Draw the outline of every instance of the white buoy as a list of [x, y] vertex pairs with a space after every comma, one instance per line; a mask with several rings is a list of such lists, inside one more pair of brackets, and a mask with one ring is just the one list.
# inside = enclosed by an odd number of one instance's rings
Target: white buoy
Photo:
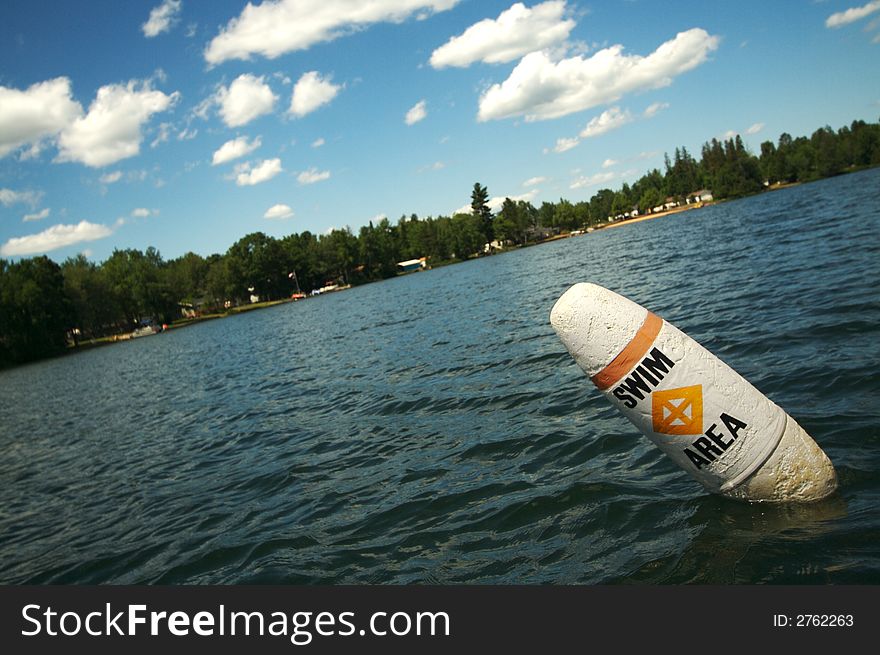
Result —
[[552, 326], [579, 366], [615, 406], [644, 434], [710, 492], [750, 501], [813, 501], [827, 496], [837, 489], [837, 476], [829, 459], [810, 436], [795, 421], [736, 372], [687, 335], [643, 307], [598, 285], [580, 282], [564, 293], [554, 305], [550, 318]]

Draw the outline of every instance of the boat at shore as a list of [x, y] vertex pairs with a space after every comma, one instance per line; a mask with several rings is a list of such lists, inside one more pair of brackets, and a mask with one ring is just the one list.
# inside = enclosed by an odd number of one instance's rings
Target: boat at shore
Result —
[[153, 325], [147, 325], [149, 326], [144, 326], [135, 330], [130, 334], [130, 338], [138, 338], [147, 336], [151, 336], [160, 332]]

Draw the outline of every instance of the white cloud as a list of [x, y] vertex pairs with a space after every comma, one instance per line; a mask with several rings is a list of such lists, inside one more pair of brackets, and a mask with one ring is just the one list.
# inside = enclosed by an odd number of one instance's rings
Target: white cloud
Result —
[[378, 22], [402, 22], [414, 14], [423, 16], [431, 12], [445, 11], [458, 4], [459, 0], [371, 0], [367, 2], [348, 0], [275, 0], [256, 5], [248, 3], [238, 17], [232, 19], [208, 45], [203, 56], [209, 64], [215, 65], [230, 59], [248, 59], [255, 54], [272, 59], [289, 52], [306, 49], [317, 43], [330, 41]]
[[[495, 214], [502, 208], [504, 201], [508, 198], [515, 202], [521, 201], [530, 202], [535, 199], [540, 190], [532, 189], [524, 194], [504, 196], [494, 196], [486, 202], [487, 207]], [[461, 207], [452, 212], [452, 215], [459, 214], [472, 214], [472, 206], [469, 204]]]
[[838, 28], [852, 23], [862, 19], [873, 13], [880, 11], [880, 0], [873, 0], [862, 6], [850, 8], [842, 12], [838, 12], [831, 15], [826, 19], [825, 25], [829, 28]]
[[131, 211], [131, 217], [136, 218], [146, 218], [152, 215], [158, 214], [158, 210], [152, 210], [145, 208], [137, 208]]
[[433, 68], [438, 69], [451, 66], [466, 67], [475, 62], [500, 63], [512, 61], [528, 53], [564, 42], [575, 25], [575, 20], [564, 18], [567, 3], [563, 0], [550, 0], [529, 8], [518, 2], [500, 14], [497, 19], [486, 19], [472, 25], [460, 35], [452, 37], [446, 44], [436, 49], [431, 55], [430, 63]]
[[261, 140], [259, 136], [252, 141], [248, 141], [248, 137], [242, 136], [225, 142], [218, 150], [213, 153], [212, 162], [213, 167], [242, 157], [254, 151], [261, 146]]
[[263, 76], [259, 77], [249, 74], [242, 74], [233, 81], [229, 87], [220, 87], [215, 96], [216, 102], [220, 107], [219, 112], [222, 119], [228, 127], [238, 127], [246, 124], [260, 116], [271, 112], [274, 108], [277, 98], [268, 84], [265, 83]]
[[291, 100], [290, 113], [297, 117], [305, 116], [333, 100], [341, 89], [341, 85], [335, 85], [331, 82], [329, 77], [324, 78], [316, 71], [311, 71], [302, 75], [294, 87]]
[[35, 144], [47, 137], [54, 136], [82, 114], [82, 106], [73, 99], [70, 80], [65, 76], [34, 84], [24, 91], [16, 89], [0, 86], [0, 158], [26, 144]]
[[249, 163], [244, 165], [240, 168], [236, 178], [236, 184], [239, 186], [252, 186], [269, 180], [278, 174], [283, 171], [279, 157], [268, 160], [264, 160], [252, 168]]
[[36, 234], [12, 238], [0, 247], [0, 256], [22, 256], [45, 253], [54, 250], [79, 243], [97, 240], [111, 235], [113, 230], [104, 225], [82, 221], [76, 225], [57, 225]]
[[[580, 141], [577, 137], [564, 138], [566, 137], [557, 139], [556, 143], [552, 150], [557, 153], [562, 153], [572, 149], [579, 145]], [[547, 149], [545, 153], [549, 152]]]
[[108, 85], [100, 88], [86, 115], [78, 118], [61, 131], [58, 142], [59, 150], [57, 161], [64, 162], [72, 161], [79, 162], [91, 167], [102, 167], [138, 154], [143, 137], [142, 128], [154, 113], [165, 111], [174, 105], [180, 96], [177, 92], [169, 95], [151, 88], [149, 81], [139, 82], [132, 80], [126, 85]]
[[421, 100], [408, 110], [405, 116], [405, 123], [410, 126], [426, 118], [427, 115], [426, 100]]
[[215, 93], [205, 98], [191, 110], [191, 115], [206, 121], [209, 117], [211, 109], [217, 104], [217, 94]]
[[759, 122], [752, 125], [746, 130], [746, 134], [751, 135], [757, 134], [762, 131], [765, 126], [764, 122]]
[[619, 161], [609, 158], [604, 160], [602, 164], [602, 168], [605, 169], [613, 167], [620, 163], [619, 162]]
[[46, 145], [47, 139], [42, 139], [32, 143], [24, 150], [20, 153], [19, 158], [20, 161], [26, 161], [35, 159], [39, 157]]
[[644, 118], [651, 118], [661, 111], [670, 107], [669, 103], [661, 102], [655, 102], [650, 105], [644, 110], [643, 115]]
[[269, 219], [281, 220], [290, 218], [294, 216], [293, 210], [287, 204], [275, 204], [264, 213], [264, 218]]
[[34, 208], [39, 203], [42, 197], [42, 192], [26, 191], [16, 191], [6, 188], [0, 188], [0, 204], [7, 207], [18, 203], [27, 204]]
[[319, 171], [314, 166], [305, 171], [301, 172], [297, 177], [298, 182], [303, 185], [307, 185], [312, 184], [329, 179], [331, 175], [329, 171]]
[[596, 186], [602, 184], [606, 184], [612, 181], [617, 177], [617, 173], [608, 171], [610, 172], [598, 173], [591, 176], [583, 176], [578, 178], [571, 183], [570, 189], [574, 190], [575, 189]]
[[50, 215], [51, 211], [48, 207], [39, 212], [30, 214], [23, 215], [23, 222], [26, 222], [42, 220], [46, 218]]
[[487, 201], [487, 204], [492, 211], [496, 212], [500, 210], [504, 202], [507, 198], [515, 202], [523, 201], [526, 202], [531, 202], [536, 197], [539, 190], [537, 189], [531, 189], [531, 190], [523, 194], [504, 196], [498, 196], [491, 198]]
[[194, 139], [198, 134], [198, 129], [191, 129], [187, 127], [178, 133], [176, 137], [178, 141], [186, 141]]
[[681, 33], [661, 45], [649, 56], [629, 55], [623, 53], [623, 46], [617, 45], [599, 51], [590, 57], [577, 56], [554, 62], [546, 52], [534, 52], [525, 56], [503, 83], [493, 85], [481, 95], [477, 120], [484, 121], [523, 116], [528, 121], [546, 120], [563, 116], [599, 105], [614, 102], [627, 93], [669, 86], [675, 76], [690, 70], [705, 62], [710, 52], [718, 48], [719, 38], [698, 27]]
[[311, 147], [314, 148], [319, 148], [325, 145], [325, 140], [323, 137], [319, 137], [319, 138], [312, 142]]
[[146, 37], [151, 38], [170, 30], [173, 24], [177, 21], [181, 8], [182, 4], [180, 0], [164, 0], [162, 4], [152, 9], [148, 19], [142, 26], [142, 31]]
[[[577, 137], [565, 138], [558, 139], [552, 151], [559, 153], [572, 149], [580, 144], [581, 140], [598, 136], [619, 128], [637, 119], [627, 109], [621, 110], [619, 106], [614, 106], [591, 119]], [[661, 110], [669, 106], [667, 103], [657, 103], [651, 105], [643, 112], [642, 118], [647, 119], [652, 118]], [[608, 159], [603, 164], [603, 169], [618, 162]], [[544, 149], [545, 155], [550, 149]]]
[[122, 171], [115, 171], [102, 175], [99, 179], [99, 183], [106, 185], [112, 184], [120, 180], [122, 176]]
[[608, 109], [598, 116], [590, 120], [586, 126], [580, 133], [580, 138], [591, 138], [601, 135], [619, 128], [633, 120], [632, 116], [628, 110], [622, 110], [616, 106]]
[[534, 187], [542, 184], [547, 181], [547, 178], [542, 176], [537, 176], [528, 179], [522, 183], [522, 187]]
[[150, 145], [151, 148], [155, 148], [160, 144], [168, 141], [172, 125], [166, 122], [160, 124], [158, 130], [158, 134]]
[[722, 139], [720, 140], [727, 140], [735, 138], [739, 133], [737, 131], [733, 130], [728, 130], [728, 131], [722, 134], [720, 138]]

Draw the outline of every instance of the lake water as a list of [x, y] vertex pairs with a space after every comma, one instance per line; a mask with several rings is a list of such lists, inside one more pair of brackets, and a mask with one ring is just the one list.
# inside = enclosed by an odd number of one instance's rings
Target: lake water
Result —
[[[878, 169], [359, 287], [352, 290], [203, 324], [0, 373], [0, 583], [880, 583], [880, 237]], [[631, 426], [589, 383], [552, 331], [547, 317], [554, 302], [569, 284], [596, 281], [643, 304], [702, 342], [797, 419], [830, 456], [840, 477], [839, 494], [811, 505], [750, 505], [708, 495]]]

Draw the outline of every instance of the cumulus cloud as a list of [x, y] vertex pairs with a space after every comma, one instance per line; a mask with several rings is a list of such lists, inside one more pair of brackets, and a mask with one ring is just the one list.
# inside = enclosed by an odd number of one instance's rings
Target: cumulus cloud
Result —
[[[515, 202], [521, 201], [530, 202], [535, 199], [540, 190], [533, 189], [523, 194], [503, 196], [494, 196], [485, 203], [492, 213], [497, 213], [502, 208], [504, 201], [508, 198]], [[452, 215], [459, 214], [468, 214], [472, 213], [472, 206], [469, 204], [461, 207], [452, 212]]]
[[537, 176], [528, 179], [522, 183], [522, 187], [534, 187], [542, 184], [547, 181], [547, 178], [542, 176]]
[[[577, 137], [564, 137], [558, 139], [552, 150], [558, 154], [573, 149], [579, 145], [580, 141]], [[545, 153], [550, 151], [545, 150]]]
[[51, 211], [49, 208], [45, 208], [39, 212], [35, 213], [27, 214], [23, 216], [23, 222], [28, 222], [42, 220], [46, 218], [50, 215]]
[[567, 3], [563, 0], [551, 0], [529, 8], [518, 2], [500, 14], [497, 19], [486, 19], [472, 25], [461, 34], [453, 37], [444, 45], [436, 49], [431, 55], [430, 64], [436, 69], [447, 67], [466, 67], [475, 62], [500, 63], [512, 61], [528, 53], [564, 42], [575, 25], [575, 21], [564, 17]]
[[251, 74], [243, 74], [238, 77], [227, 87], [220, 87], [215, 96], [215, 100], [219, 107], [219, 113], [224, 123], [230, 127], [238, 127], [246, 124], [260, 116], [271, 112], [274, 108], [277, 98], [269, 85], [265, 83], [263, 76], [257, 77]]
[[293, 210], [287, 204], [276, 204], [269, 208], [264, 214], [264, 218], [268, 219], [281, 220], [290, 218], [294, 216]]
[[158, 210], [152, 210], [145, 208], [137, 208], [131, 211], [131, 217], [136, 218], [146, 218], [152, 215], [158, 214]]
[[281, 161], [278, 157], [270, 160], [265, 160], [253, 167], [249, 164], [244, 165], [238, 169], [238, 173], [236, 177], [236, 184], [239, 186], [252, 186], [270, 180], [282, 171]]
[[325, 145], [325, 140], [322, 136], [313, 141], [310, 147], [315, 148], [319, 148]]
[[572, 190], [580, 188], [595, 186], [602, 184], [606, 184], [612, 181], [617, 177], [617, 173], [608, 171], [610, 172], [598, 173], [591, 176], [582, 176], [573, 181], [570, 186]]
[[533, 52], [523, 58], [503, 83], [493, 85], [482, 94], [479, 103], [478, 120], [485, 121], [524, 116], [527, 122], [556, 118], [603, 104], [610, 103], [629, 93], [668, 86], [674, 77], [698, 66], [706, 61], [710, 52], [718, 48], [719, 39], [699, 27], [680, 33], [647, 56], [625, 54], [620, 44], [599, 51], [587, 58], [582, 55], [555, 61], [545, 52]]
[[669, 103], [661, 102], [655, 102], [650, 105], [644, 110], [643, 115], [644, 118], [651, 118], [661, 111], [670, 107]]
[[56, 225], [36, 234], [12, 238], [0, 247], [0, 256], [24, 256], [43, 253], [79, 243], [92, 241], [106, 237], [112, 234], [113, 230], [105, 225], [82, 221], [75, 225]]
[[827, 28], [838, 28], [852, 23], [862, 19], [873, 13], [880, 11], [880, 0], [873, 0], [862, 6], [850, 8], [842, 12], [838, 12], [831, 15], [827, 18], [825, 23]]
[[426, 118], [427, 116], [427, 110], [426, 106], [427, 104], [425, 100], [421, 100], [408, 110], [405, 116], [405, 123], [410, 126]]
[[59, 153], [56, 161], [65, 162], [72, 161], [79, 162], [91, 167], [102, 167], [138, 154], [143, 137], [142, 128], [154, 113], [165, 111], [174, 105], [179, 97], [178, 93], [168, 94], [152, 89], [148, 81], [140, 82], [132, 80], [125, 85], [114, 84], [101, 87], [87, 114], [76, 119], [62, 130], [58, 138]]
[[82, 106], [72, 98], [71, 81], [65, 76], [34, 84], [23, 91], [17, 89], [0, 86], [0, 158], [27, 144], [33, 144], [39, 150], [38, 142], [47, 137], [52, 137], [82, 115]]
[[247, 137], [243, 136], [225, 142], [218, 150], [213, 153], [212, 162], [213, 167], [242, 157], [258, 149], [261, 145], [261, 140], [258, 136], [253, 141], [249, 141]]
[[298, 182], [303, 185], [307, 185], [312, 184], [329, 179], [331, 175], [329, 171], [318, 171], [316, 167], [312, 167], [307, 170], [300, 173], [297, 177]]
[[764, 122], [759, 122], [752, 125], [746, 130], [746, 134], [751, 135], [757, 134], [762, 131], [765, 126]]
[[604, 160], [602, 164], [602, 168], [605, 169], [610, 168], [616, 166], [619, 162], [616, 160], [609, 158]]
[[628, 110], [622, 110], [616, 106], [608, 109], [598, 116], [590, 120], [586, 126], [580, 133], [580, 138], [590, 138], [598, 136], [619, 128], [633, 120], [632, 116]]
[[290, 113], [297, 117], [302, 117], [312, 112], [333, 100], [339, 92], [342, 87], [331, 82], [329, 77], [324, 78], [316, 71], [311, 71], [302, 75], [294, 86], [291, 100]]
[[3, 187], [0, 191], [0, 204], [7, 207], [17, 203], [27, 204], [35, 208], [39, 203], [43, 195], [41, 192], [27, 191], [17, 191]]
[[170, 30], [173, 25], [177, 22], [182, 6], [181, 0], [164, 0], [162, 4], [152, 9], [148, 19], [142, 26], [142, 31], [147, 38], [151, 38]]
[[461, 0], [372, 0], [368, 2], [353, 2], [349, 0], [269, 0], [258, 5], [247, 4], [239, 16], [231, 20], [207, 46], [204, 56], [208, 64], [215, 65], [231, 59], [247, 59], [256, 54], [272, 59], [289, 52], [306, 49], [318, 43], [327, 42], [379, 22], [402, 22], [414, 14], [420, 18], [432, 12], [441, 12], [453, 7]]

